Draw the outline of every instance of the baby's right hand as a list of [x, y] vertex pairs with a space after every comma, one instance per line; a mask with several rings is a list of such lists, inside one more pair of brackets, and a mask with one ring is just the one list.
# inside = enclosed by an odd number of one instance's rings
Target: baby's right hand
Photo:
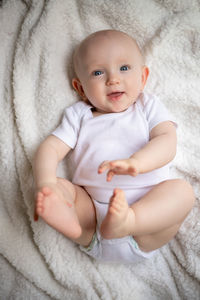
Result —
[[103, 173], [104, 171], [108, 171], [107, 176], [107, 181], [111, 181], [114, 175], [124, 175], [137, 176], [139, 173], [139, 165], [137, 160], [133, 158], [130, 158], [126, 159], [110, 161], [105, 161], [100, 165], [98, 169], [98, 173]]

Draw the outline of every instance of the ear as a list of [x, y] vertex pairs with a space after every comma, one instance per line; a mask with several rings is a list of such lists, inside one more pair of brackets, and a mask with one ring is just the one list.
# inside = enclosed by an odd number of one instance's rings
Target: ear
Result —
[[77, 78], [73, 78], [72, 81], [72, 85], [73, 87], [83, 100], [87, 100], [87, 98], [85, 94], [81, 83], [79, 79]]
[[142, 90], [143, 90], [146, 83], [147, 79], [149, 75], [149, 70], [147, 66], [143, 66], [142, 71]]

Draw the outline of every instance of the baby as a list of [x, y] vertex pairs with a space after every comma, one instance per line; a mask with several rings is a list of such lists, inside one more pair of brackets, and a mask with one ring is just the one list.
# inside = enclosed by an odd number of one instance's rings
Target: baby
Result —
[[[104, 30], [92, 34], [84, 40], [77, 48], [74, 54], [74, 66], [76, 75], [71, 82], [74, 88], [80, 96], [82, 100], [69, 107], [65, 111], [61, 124], [38, 148], [34, 162], [34, 173], [36, 188], [36, 201], [35, 220], [40, 216], [48, 224], [75, 242], [79, 244], [82, 251], [95, 258], [106, 261], [120, 261], [128, 263], [133, 263], [139, 259], [151, 257], [154, 252], [173, 238], [194, 204], [194, 195], [191, 186], [182, 179], [169, 179], [169, 162], [174, 158], [176, 151], [176, 125], [165, 107], [156, 97], [143, 92], [149, 73], [140, 50], [136, 42], [133, 38], [122, 32], [114, 30]], [[56, 171], [58, 164], [69, 152], [74, 172], [72, 182], [56, 176]]]

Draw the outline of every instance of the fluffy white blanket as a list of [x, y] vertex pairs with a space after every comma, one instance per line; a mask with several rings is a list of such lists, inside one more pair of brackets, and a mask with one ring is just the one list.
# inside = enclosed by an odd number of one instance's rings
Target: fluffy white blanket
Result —
[[[163, 299], [200, 299], [200, 204], [199, 200], [200, 192], [199, 186], [200, 180], [200, 101], [200, 5], [199, 0], [90, 0], [31, 0], [7, 0], [0, 4], [0, 116], [0, 281], [0, 299], [103, 299], [107, 300], [114, 299], [126, 300], [133, 299], [148, 300]], [[172, 170], [175, 175], [189, 180], [193, 186], [197, 197], [195, 206], [181, 228], [175, 239], [161, 249], [153, 259], [142, 263], [127, 266], [120, 264], [105, 264], [94, 261], [81, 252], [76, 245], [48, 226], [41, 219], [38, 223], [33, 222], [34, 199], [32, 167], [33, 154], [41, 140], [51, 132], [60, 121], [63, 109], [77, 99], [70, 82], [73, 75], [71, 57], [73, 49], [80, 40], [93, 31], [111, 28], [125, 31], [136, 38], [143, 49], [151, 72], [146, 90], [156, 93], [176, 117], [178, 124], [178, 151]], [[68, 176], [66, 162], [60, 165], [59, 175]]]

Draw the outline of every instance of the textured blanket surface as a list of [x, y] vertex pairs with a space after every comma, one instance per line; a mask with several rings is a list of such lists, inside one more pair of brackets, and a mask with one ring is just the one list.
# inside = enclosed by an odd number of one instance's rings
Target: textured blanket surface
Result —
[[[57, 0], [8, 0], [0, 3], [0, 173], [0, 299], [76, 299], [110, 299], [127, 300], [131, 299], [148, 300], [160, 299], [195, 300], [200, 299], [200, 187], [200, 49], [200, 0]], [[173, 176], [185, 178], [193, 185], [196, 196], [195, 206], [185, 221], [176, 237], [167, 245], [161, 248], [153, 259], [133, 265], [107, 264], [96, 262], [81, 252], [76, 245], [48, 226], [41, 220], [33, 222], [34, 194], [32, 168], [33, 156], [38, 145], [58, 124], [61, 119], [63, 108], [78, 100], [70, 84], [73, 74], [71, 58], [73, 50], [80, 40], [92, 32], [109, 28], [119, 29], [128, 33], [137, 39], [145, 54], [150, 73], [146, 91], [157, 94], [174, 115], [178, 124], [178, 151], [172, 166]], [[68, 170], [69, 160], [60, 165], [58, 175], [70, 177]]]

